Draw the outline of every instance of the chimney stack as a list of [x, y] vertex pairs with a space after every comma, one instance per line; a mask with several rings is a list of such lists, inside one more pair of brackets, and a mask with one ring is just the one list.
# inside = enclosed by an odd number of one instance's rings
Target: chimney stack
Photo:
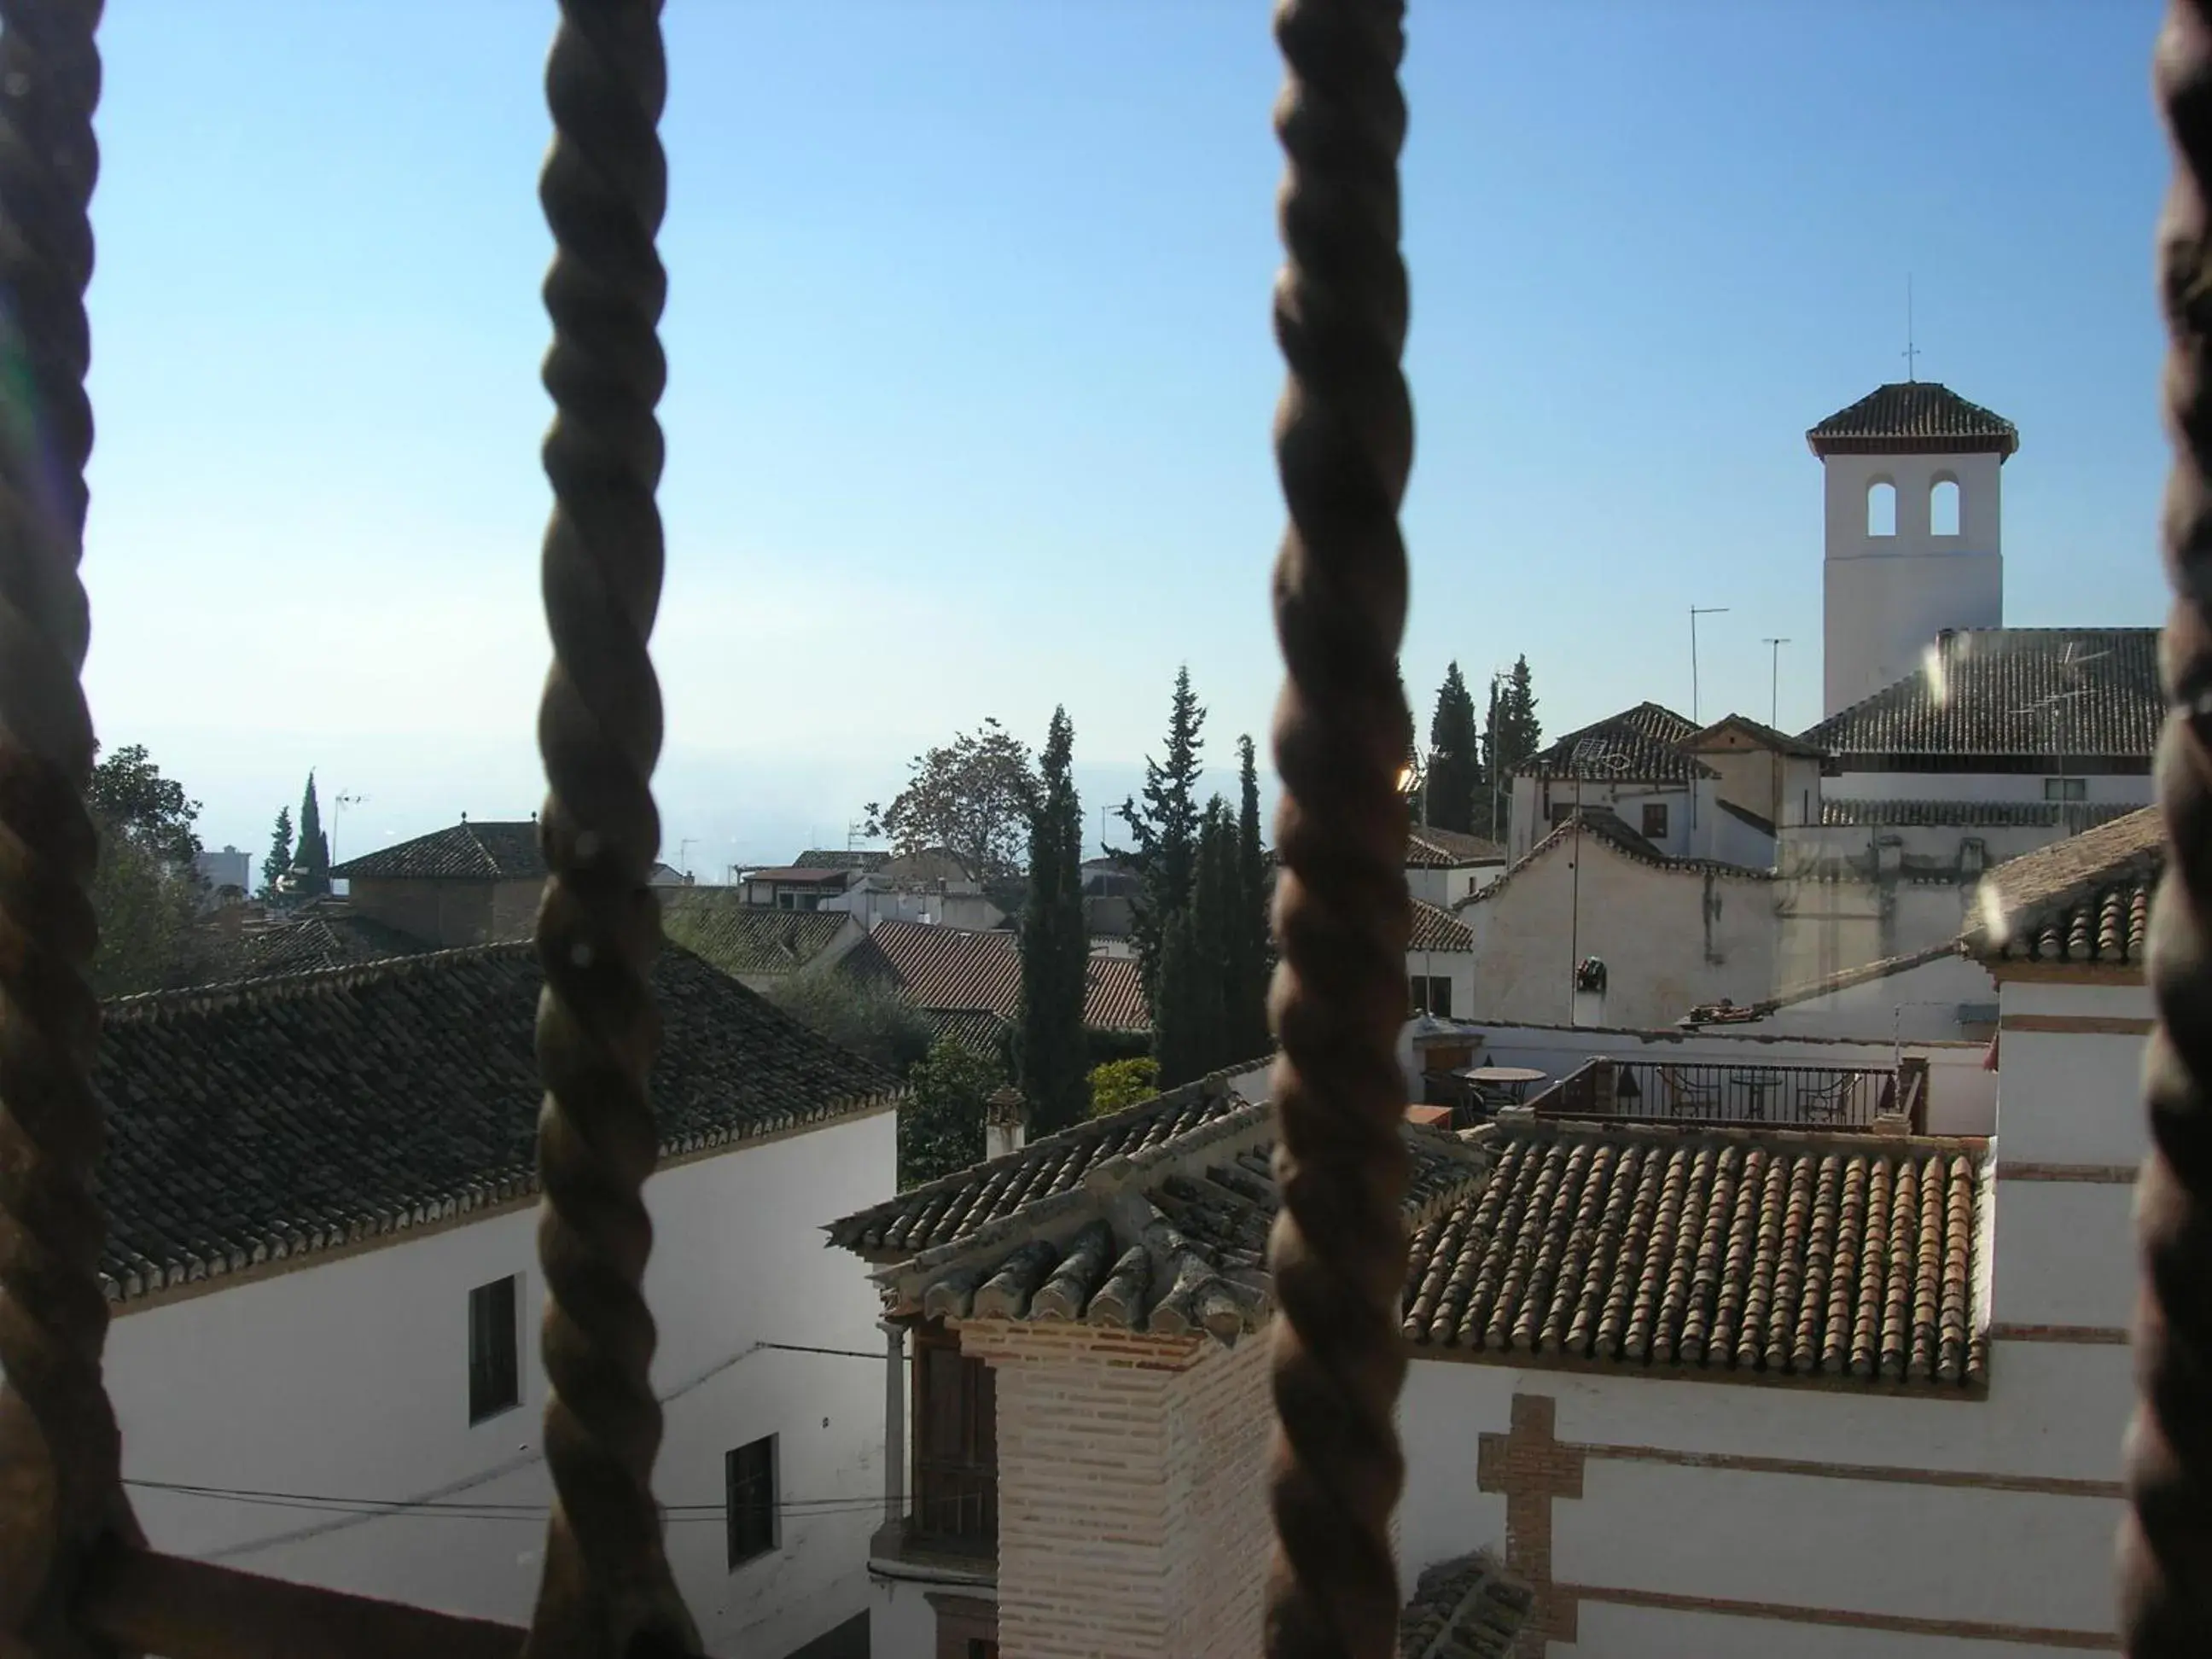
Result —
[[1026, 1139], [1026, 1116], [1024, 1099], [1018, 1091], [1008, 1085], [997, 1090], [986, 1100], [986, 1160], [993, 1159], [1023, 1148]]

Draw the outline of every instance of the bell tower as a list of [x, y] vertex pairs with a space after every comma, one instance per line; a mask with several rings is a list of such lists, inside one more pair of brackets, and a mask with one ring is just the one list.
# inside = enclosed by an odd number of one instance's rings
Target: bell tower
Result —
[[1910, 381], [1887, 385], [1810, 428], [1806, 440], [1825, 473], [1824, 719], [1912, 673], [1944, 630], [2002, 627], [2001, 468], [2019, 445], [2013, 423], [1936, 383]]

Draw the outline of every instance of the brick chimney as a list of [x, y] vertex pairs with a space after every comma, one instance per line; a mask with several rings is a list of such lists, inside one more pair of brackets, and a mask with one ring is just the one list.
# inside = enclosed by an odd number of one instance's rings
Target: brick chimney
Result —
[[1019, 1149], [1025, 1145], [1026, 1116], [1024, 1099], [1018, 1091], [1008, 1085], [997, 1090], [986, 1100], [986, 1159], [994, 1158]]

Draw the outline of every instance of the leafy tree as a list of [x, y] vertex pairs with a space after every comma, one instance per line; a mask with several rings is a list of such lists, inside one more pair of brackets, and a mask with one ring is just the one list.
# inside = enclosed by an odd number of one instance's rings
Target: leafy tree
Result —
[[1232, 999], [1230, 1022], [1235, 1060], [1255, 1058], [1271, 1051], [1273, 1043], [1267, 1006], [1272, 958], [1269, 881], [1261, 835], [1255, 748], [1249, 735], [1240, 737], [1240, 804], [1237, 830], [1237, 889], [1239, 926], [1232, 960]]
[[1195, 876], [1199, 816], [1195, 791], [1201, 770], [1202, 729], [1206, 710], [1197, 702], [1187, 665], [1177, 671], [1163, 762], [1146, 761], [1142, 808], [1133, 799], [1126, 800], [1117, 813], [1133, 835], [1137, 846], [1129, 856], [1137, 867], [1140, 885], [1133, 908], [1133, 928], [1146, 987], [1157, 1008], [1170, 919], [1188, 908]]
[[96, 994], [106, 997], [173, 988], [198, 978], [204, 960], [194, 924], [204, 884], [192, 866], [201, 847], [193, 826], [200, 808], [175, 781], [163, 777], [143, 745], [126, 745], [97, 762], [87, 789], [87, 805], [99, 833], [99, 854], [89, 892], [100, 936], [89, 977]]
[[314, 776], [311, 771], [307, 781], [300, 818], [295, 866], [295, 890], [302, 896], [315, 896], [330, 893], [330, 863], [327, 840], [320, 824], [319, 805]]
[[100, 939], [89, 977], [94, 993], [104, 999], [176, 988], [198, 980], [202, 955], [195, 927], [199, 885], [190, 875], [127, 833], [104, 834], [90, 890]]
[[901, 854], [942, 847], [957, 857], [978, 878], [1019, 876], [1030, 815], [1039, 785], [1030, 751], [994, 718], [987, 718], [979, 728], [913, 760], [908, 783], [886, 805], [871, 802], [865, 807], [866, 833], [888, 837]]
[[933, 1030], [927, 1018], [902, 992], [884, 981], [863, 979], [819, 965], [782, 977], [763, 992], [768, 1000], [830, 1040], [903, 1077], [932, 1048]]
[[1484, 786], [1480, 739], [1474, 702], [1456, 661], [1451, 662], [1439, 691], [1429, 732], [1431, 750], [1422, 811], [1424, 822], [1437, 828], [1470, 834], [1474, 831], [1478, 800]]
[[992, 1060], [948, 1036], [940, 1038], [908, 1074], [910, 1096], [899, 1116], [899, 1176], [901, 1190], [972, 1166], [984, 1157], [986, 1108], [988, 1096], [1005, 1082], [1002, 1072]]
[[188, 799], [181, 784], [162, 776], [142, 744], [123, 746], [96, 763], [87, 789], [87, 805], [104, 831], [125, 834], [154, 858], [189, 871], [202, 849], [194, 827], [201, 804]]
[[1030, 818], [1030, 874], [1021, 921], [1022, 1004], [1017, 1049], [1021, 1084], [1036, 1130], [1046, 1133], [1080, 1120], [1085, 1109], [1084, 1011], [1089, 943], [1082, 895], [1081, 856], [1084, 828], [1079, 799], [1072, 777], [1073, 728], [1063, 708], [1054, 709], [1042, 757], [1042, 788]]
[[281, 808], [273, 830], [270, 848], [261, 866], [262, 890], [264, 895], [273, 893], [291, 867], [294, 854], [292, 819], [289, 807]]
[[1146, 1101], [1159, 1093], [1158, 1062], [1147, 1055], [1109, 1062], [1092, 1069], [1088, 1079], [1091, 1097], [1090, 1115], [1097, 1117]]

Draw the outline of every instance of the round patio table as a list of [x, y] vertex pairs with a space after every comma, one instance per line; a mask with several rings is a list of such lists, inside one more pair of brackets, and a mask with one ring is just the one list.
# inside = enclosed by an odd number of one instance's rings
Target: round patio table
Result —
[[1493, 1066], [1464, 1069], [1455, 1074], [1479, 1086], [1496, 1087], [1509, 1090], [1516, 1105], [1522, 1101], [1528, 1085], [1545, 1080], [1548, 1074], [1541, 1070], [1525, 1067]]

